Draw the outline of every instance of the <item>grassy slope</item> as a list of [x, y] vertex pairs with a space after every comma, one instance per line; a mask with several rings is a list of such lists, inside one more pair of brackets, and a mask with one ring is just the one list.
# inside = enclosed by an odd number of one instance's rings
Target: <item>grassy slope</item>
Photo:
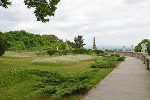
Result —
[[[35, 77], [28, 74], [29, 73], [25, 70], [28, 69], [36, 69], [45, 70], [50, 71], [48, 70], [53, 70], [57, 71], [62, 74], [75, 74], [83, 72], [90, 70], [92, 70], [92, 68], [90, 68], [90, 63], [91, 65], [92, 61], [84, 61], [82, 62], [64, 66], [65, 65], [59, 66], [53, 66], [38, 64], [31, 64], [31, 61], [38, 57], [34, 54], [30, 53], [24, 54], [26, 53], [15, 53], [13, 52], [14, 55], [27, 55], [31, 57], [11, 57], [8, 55], [6, 54], [10, 54], [11, 56], [11, 52], [7, 52], [4, 56], [0, 57], [0, 100], [33, 100], [34, 97], [32, 96], [33, 90], [31, 89], [31, 85], [35, 84], [37, 82]], [[95, 79], [91, 80], [91, 85], [94, 86], [108, 74], [114, 69], [98, 69], [99, 71], [95, 77]], [[61, 99], [62, 100], [78, 100], [84, 95], [82, 94], [79, 94], [71, 96], [66, 96]], [[38, 97], [34, 100], [49, 100], [48, 98], [50, 97], [46, 96], [41, 96], [43, 97]]]

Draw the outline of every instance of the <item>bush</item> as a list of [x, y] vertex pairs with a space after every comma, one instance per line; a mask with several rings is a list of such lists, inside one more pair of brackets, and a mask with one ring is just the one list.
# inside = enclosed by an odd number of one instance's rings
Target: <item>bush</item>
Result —
[[82, 94], [85, 90], [86, 91], [92, 86], [88, 85], [90, 84], [90, 80], [95, 76], [98, 71], [99, 70], [93, 70], [86, 72], [78, 74], [72, 76], [68, 75], [67, 76], [61, 75], [57, 72], [51, 71], [45, 71], [35, 70], [31, 70], [30, 73], [40, 77], [42, 77], [42, 79], [39, 84], [33, 85], [33, 89], [35, 90], [34, 94], [36, 95], [38, 94], [42, 95], [40, 94], [46, 94], [50, 95], [55, 98], [61, 98], [61, 96], [68, 94], [79, 93], [81, 92]]
[[0, 56], [1, 56], [5, 53], [6, 47], [6, 41], [0, 38]]
[[122, 56], [120, 57], [119, 58], [118, 56], [117, 61], [124, 61], [126, 57]]
[[60, 52], [59, 50], [59, 55], [67, 55], [71, 53], [71, 51], [67, 50], [61, 50]]
[[48, 50], [47, 53], [51, 56], [55, 54], [59, 53], [59, 51], [55, 50]]
[[101, 60], [95, 59], [93, 64], [91, 64], [91, 67], [94, 68], [112, 68], [116, 67], [117, 61], [115, 57], [109, 56], [105, 56], [103, 60]]
[[110, 56], [120, 57], [120, 55], [118, 54], [113, 54], [111, 55]]
[[100, 53], [99, 56], [106, 56], [108, 54], [106, 53]]
[[100, 50], [93, 50], [90, 52], [92, 52], [99, 56], [100, 55], [104, 53], [104, 51]]
[[79, 48], [71, 51], [73, 52], [71, 53], [78, 54], [87, 54], [88, 50], [83, 48]]

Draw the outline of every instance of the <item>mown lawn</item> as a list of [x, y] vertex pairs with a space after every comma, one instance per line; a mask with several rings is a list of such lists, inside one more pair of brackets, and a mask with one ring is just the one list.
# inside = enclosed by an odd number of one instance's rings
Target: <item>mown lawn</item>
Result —
[[[34, 93], [34, 91], [31, 86], [40, 82], [38, 81], [40, 78], [36, 76], [29, 73], [28, 70], [37, 69], [44, 71], [56, 71], [63, 75], [68, 75], [72, 76], [75, 75], [89, 71], [95, 70], [96, 68], [91, 68], [90, 66], [93, 61], [92, 59], [88, 60], [81, 61], [67, 64], [60, 63], [56, 65], [55, 64], [43, 63], [32, 63], [35, 59], [52, 58], [54, 58], [47, 55], [40, 55], [40, 56], [33, 53], [28, 53], [24, 52], [20, 53], [16, 52], [7, 52], [2, 56], [0, 58], [0, 100], [52, 100], [49, 95], [33, 95]], [[114, 68], [104, 68], [100, 69], [98, 67], [97, 70], [98, 70], [93, 79], [90, 80], [90, 83], [91, 87], [95, 85], [99, 82], [111, 72]], [[62, 96], [60, 100], [80, 100], [86, 92], [82, 92], [84, 93], [76, 93], [72, 95], [68, 95]], [[100, 57], [99, 57], [100, 59], [102, 58]]]

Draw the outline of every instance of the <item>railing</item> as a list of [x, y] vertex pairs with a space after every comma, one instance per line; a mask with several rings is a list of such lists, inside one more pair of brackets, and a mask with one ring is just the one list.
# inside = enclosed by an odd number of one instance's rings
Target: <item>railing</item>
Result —
[[121, 56], [125, 56], [134, 57], [142, 60], [143, 61], [143, 65], [144, 63], [147, 69], [148, 70], [149, 70], [150, 62], [150, 56], [148, 54], [144, 54], [140, 52], [136, 52], [126, 51], [110, 51], [109, 54], [120, 54]]

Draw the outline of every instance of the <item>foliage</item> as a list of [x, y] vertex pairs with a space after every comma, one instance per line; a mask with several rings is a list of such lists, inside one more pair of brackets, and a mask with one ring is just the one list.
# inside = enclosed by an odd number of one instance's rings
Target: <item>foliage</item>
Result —
[[5, 53], [6, 47], [6, 42], [4, 34], [1, 32], [0, 33], [0, 56], [1, 56]]
[[148, 39], [144, 39], [139, 43], [138, 43], [137, 47], [136, 45], [134, 51], [137, 52], [141, 52], [141, 48], [142, 50], [141, 45], [143, 43], [149, 42], [149, 40]]
[[48, 50], [47, 53], [51, 56], [56, 54], [60, 51], [54, 50]]
[[126, 57], [122, 56], [120, 57], [119, 58], [118, 56], [117, 61], [124, 61]]
[[[60, 50], [65, 50], [66, 46], [65, 42], [61, 41], [57, 36], [51, 34], [49, 35], [42, 35], [34, 34], [27, 32], [23, 30], [19, 31], [15, 31], [5, 32], [4, 35], [6, 38], [7, 42], [6, 49], [9, 50], [56, 50], [58, 48]], [[68, 45], [71, 50], [73, 48], [69, 45]]]
[[59, 50], [59, 55], [67, 55], [71, 54], [71, 50], [61, 50], [60, 52]]
[[87, 52], [87, 49], [82, 48], [78, 48], [71, 51], [73, 52], [71, 53], [76, 54], [87, 54], [88, 50]]
[[48, 43], [54, 43], [58, 42], [59, 39], [57, 39], [59, 38], [54, 35], [42, 35], [42, 39]]
[[101, 50], [92, 50], [92, 53], [94, 53], [99, 56], [100, 55], [101, 55], [105, 52]]
[[[87, 72], [91, 72], [92, 70], [98, 70], [94, 72], [93, 72], [95, 75], [91, 77], [88, 86], [92, 87], [93, 86], [94, 86], [98, 83], [105, 77], [113, 70], [113, 68], [97, 69], [93, 69], [88, 66], [94, 61], [91, 60], [81, 61], [77, 63], [63, 66], [63, 65], [58, 66], [52, 65], [54, 66], [50, 66], [47, 64], [36, 64], [36, 65], [31, 63], [32, 60], [37, 58], [41, 59], [49, 57], [45, 55], [36, 55], [35, 52], [31, 51], [26, 52], [6, 51], [4, 55], [5, 56], [0, 57], [0, 90], [2, 91], [0, 94], [0, 100], [53, 100], [51, 97], [50, 99], [50, 95], [40, 95], [42, 94], [36, 95], [34, 97], [33, 93], [35, 90], [31, 89], [32, 85], [35, 85], [41, 82], [42, 85], [41, 79], [49, 79], [46, 77], [40, 77], [30, 73], [29, 74], [30, 70], [37, 70], [37, 69], [50, 72], [55, 72], [62, 76], [67, 77], [77, 77], [76, 75], [80, 76]], [[67, 94], [65, 95], [61, 98], [58, 100], [78, 100], [82, 98], [85, 94], [86, 93], [81, 90], [80, 89], [81, 92], [76, 91], [74, 92], [78, 94], [74, 94], [74, 93], [70, 95]], [[101, 58], [100, 56], [97, 58]], [[75, 58], [71, 58], [69, 59], [73, 59]], [[86, 58], [88, 57], [83, 57]]]
[[74, 41], [76, 46], [76, 48], [81, 48], [85, 45], [84, 42], [83, 36], [79, 35], [76, 37], [74, 37]]
[[49, 72], [47, 71], [33, 70], [32, 69], [31, 74], [34, 74], [41, 77], [45, 77], [40, 81], [42, 82], [38, 84], [33, 86], [33, 89], [37, 91], [36, 92], [35, 94], [49, 94], [53, 97], [57, 98], [61, 98], [61, 96], [68, 94], [78, 93], [80, 92], [87, 91], [90, 87], [89, 83], [92, 77], [94, 77], [94, 76], [98, 70], [93, 70], [88, 72], [82, 73], [72, 76], [65, 76], [61, 75], [57, 72], [49, 71]]
[[8, 8], [8, 5], [11, 5], [11, 2], [8, 0], [1, 0], [0, 2], [0, 6], [5, 7], [3, 8]]
[[124, 61], [125, 59], [125, 57], [123, 56], [121, 56], [117, 54], [113, 55], [107, 56], [104, 56], [103, 60], [101, 59], [94, 59], [94, 63], [92, 64], [91, 65], [92, 68], [112, 68], [116, 67], [117, 63], [117, 61]]
[[[29, 8], [35, 8], [35, 11], [34, 12], [37, 19], [37, 21], [48, 22], [49, 22], [49, 18], [46, 17], [49, 17], [54, 16], [55, 12], [56, 8], [57, 9], [56, 5], [61, 1], [59, 0], [24, 0], [25, 5], [27, 5], [27, 8], [31, 9]], [[1, 0], [0, 2], [0, 6], [5, 7], [3, 8], [8, 8], [8, 5], [11, 5], [11, 2], [8, 0]]]
[[0, 56], [1, 56], [5, 53], [6, 45], [6, 41], [0, 38]]
[[76, 44], [75, 43], [68, 40], [69, 41], [67, 41], [69, 45], [73, 48], [76, 48]]

